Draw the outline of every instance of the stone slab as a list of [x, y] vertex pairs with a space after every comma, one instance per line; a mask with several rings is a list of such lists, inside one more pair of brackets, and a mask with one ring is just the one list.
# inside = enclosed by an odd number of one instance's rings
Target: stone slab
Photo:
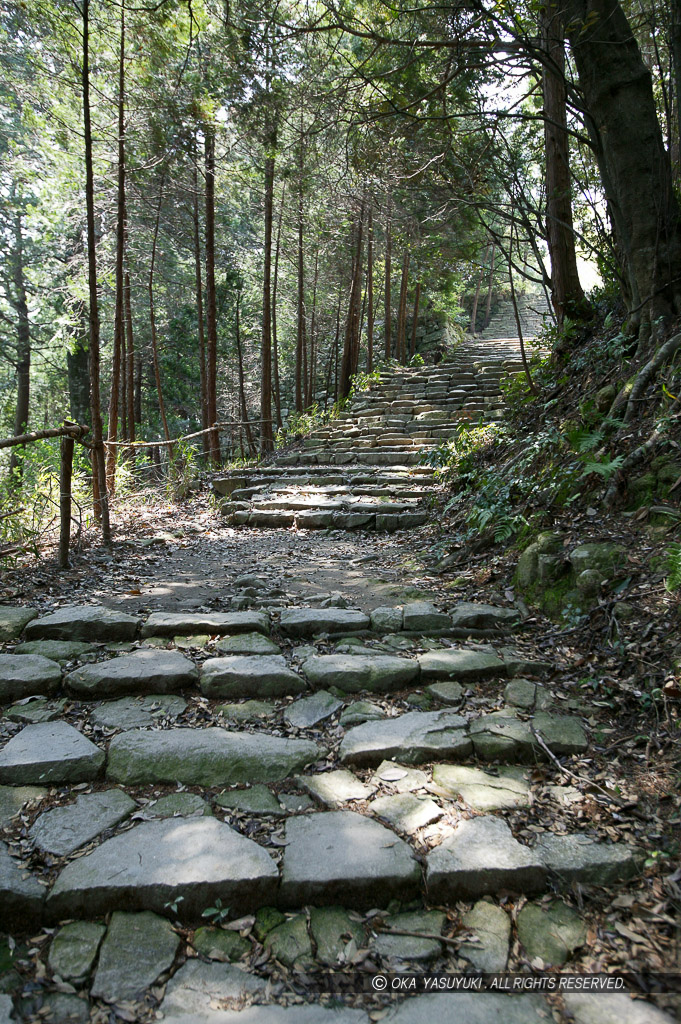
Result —
[[53, 661], [38, 655], [0, 654], [0, 702], [9, 703], [33, 695], [49, 696], [55, 693], [61, 683], [61, 668]]
[[426, 693], [433, 698], [447, 705], [456, 705], [460, 704], [464, 696], [464, 690], [461, 684], [454, 680], [444, 680], [432, 684], [426, 687]]
[[369, 701], [354, 701], [346, 707], [341, 714], [339, 719], [339, 723], [345, 730], [355, 725], [361, 724], [367, 721], [381, 719], [386, 717], [386, 712], [379, 706]]
[[180, 715], [187, 707], [187, 701], [177, 696], [161, 694], [154, 694], [142, 697], [124, 697], [118, 700], [107, 702], [93, 708], [89, 717], [92, 723], [108, 730], [125, 730], [148, 727], [167, 717], [174, 718]]
[[183, 920], [195, 920], [218, 898], [237, 915], [275, 901], [279, 871], [266, 851], [212, 816], [184, 819], [173, 818], [143, 823], [103, 843], [92, 852], [68, 864], [57, 878], [48, 898], [48, 911], [54, 921], [62, 917], [95, 917], [117, 909], [148, 910], [167, 915], [169, 904], [177, 901], [177, 916]]
[[569, 958], [575, 949], [584, 944], [587, 934], [586, 924], [579, 913], [559, 900], [546, 906], [530, 903], [525, 904], [517, 918], [518, 937], [531, 961], [541, 957], [545, 965], [562, 966]]
[[66, 924], [57, 933], [51, 943], [48, 960], [51, 970], [63, 980], [69, 982], [83, 981], [89, 974], [98, 952], [100, 944], [106, 932], [106, 926], [93, 922], [79, 921]]
[[[383, 958], [390, 959], [408, 960], [418, 962], [428, 962], [440, 956], [443, 950], [442, 943], [434, 939], [396, 934], [391, 934], [387, 931], [380, 931], [371, 944], [372, 949]], [[418, 911], [395, 914], [385, 919], [384, 926], [388, 929], [410, 932], [418, 932], [436, 935], [441, 933], [446, 921], [446, 915], [439, 911]]]
[[544, 1024], [551, 1019], [550, 1008], [544, 997], [536, 993], [506, 994], [490, 992], [442, 992], [444, 993], [421, 995], [407, 999], [383, 1018], [383, 1024], [433, 1024], [433, 1021], [460, 1022], [467, 1024]]
[[375, 906], [395, 898], [414, 899], [420, 891], [420, 868], [407, 844], [377, 822], [351, 811], [331, 811], [318, 814], [294, 817], [287, 820], [285, 835], [286, 843], [279, 900], [286, 906], [298, 906], [310, 903], [325, 905], [341, 903], [356, 906]]
[[391, 792], [406, 793], [424, 788], [428, 782], [428, 775], [423, 771], [406, 765], [400, 764], [393, 760], [385, 760], [378, 766], [372, 778], [373, 783], [388, 788]]
[[217, 796], [215, 801], [218, 806], [228, 809], [239, 811], [256, 816], [267, 815], [281, 815], [283, 812], [278, 800], [268, 788], [261, 784], [257, 784], [246, 789], [235, 790], [222, 793]]
[[153, 818], [167, 818], [176, 816], [188, 817], [208, 815], [212, 813], [209, 804], [197, 794], [181, 791], [182, 792], [171, 793], [157, 800], [152, 804], [144, 805], [144, 815]]
[[575, 1024], [673, 1024], [675, 1019], [646, 1000], [635, 1000], [625, 993], [565, 992], [563, 996], [566, 1008], [573, 1018]]
[[62, 665], [78, 659], [83, 655], [96, 650], [96, 646], [90, 643], [77, 641], [43, 640], [26, 641], [14, 648], [14, 654], [29, 655], [39, 655]]
[[12, 738], [0, 751], [0, 783], [32, 783], [36, 784], [91, 781], [99, 775], [105, 760], [105, 753], [72, 726], [61, 720], [27, 726]]
[[381, 693], [392, 692], [402, 688], [418, 679], [420, 672], [418, 662], [396, 656], [375, 654], [371, 655], [353, 654], [334, 654], [310, 657], [303, 665], [303, 671], [311, 683], [316, 687], [337, 687], [347, 693], [356, 693], [363, 690]]
[[[284, 1006], [276, 1004], [246, 1006], [242, 1009], [209, 1011], [198, 1015], [194, 1013], [173, 1012], [164, 1018], [164, 1024], [370, 1024], [366, 1011], [344, 1007], [329, 1007], [308, 1003], [304, 1004]], [[251, 980], [257, 980], [251, 975], [244, 975]], [[238, 1000], [243, 1003], [245, 993]]]
[[109, 779], [129, 785], [153, 782], [165, 782], [214, 787], [243, 783], [279, 781], [322, 756], [321, 748], [307, 740], [276, 737], [268, 735], [232, 732], [219, 728], [174, 728], [161, 731], [134, 730], [116, 735], [110, 743], [107, 772]]
[[450, 629], [452, 624], [450, 616], [438, 610], [432, 603], [425, 601], [418, 601], [403, 605], [403, 629], [406, 630], [427, 633], [432, 630]]
[[208, 659], [203, 665], [201, 671], [201, 691], [205, 696], [236, 698], [242, 697], [257, 698], [279, 697], [303, 692], [307, 689], [306, 682], [295, 672], [289, 668], [285, 658], [281, 655], [259, 655], [254, 656], [231, 656]]
[[288, 705], [284, 713], [284, 719], [291, 726], [302, 729], [313, 727], [329, 718], [342, 707], [342, 702], [325, 690], [320, 690], [310, 696], [303, 698]]
[[472, 808], [479, 811], [528, 807], [531, 802], [531, 791], [529, 782], [521, 768], [502, 766], [493, 774], [474, 767], [449, 765], [436, 765], [433, 770], [433, 783], [438, 787], [460, 798]]
[[247, 700], [240, 703], [233, 703], [220, 705], [215, 708], [215, 712], [229, 719], [240, 723], [245, 722], [257, 722], [276, 714], [276, 707], [274, 703], [255, 700]]
[[552, 875], [556, 876], [562, 886], [569, 888], [574, 882], [605, 886], [617, 881], [632, 879], [639, 871], [642, 858], [640, 851], [626, 843], [608, 844], [582, 834], [566, 835], [556, 835], [552, 833], [545, 833], [539, 836], [534, 846], [534, 852], [545, 864]]
[[34, 786], [20, 786], [0, 786], [0, 828], [2, 828], [27, 804], [37, 802], [47, 795], [48, 790], [42, 787]]
[[360, 611], [352, 609], [325, 608], [291, 608], [282, 610], [280, 620], [280, 626], [282, 635], [297, 638], [311, 638], [322, 633], [331, 634], [362, 631], [370, 629], [370, 618]]
[[[530, 722], [519, 719], [510, 712], [500, 711], [481, 716], [470, 724], [470, 732], [476, 754], [484, 760], [509, 760], [525, 763], [532, 763], [538, 759], [546, 760], [547, 756], [533, 735]], [[538, 713], [533, 718], [534, 727], [555, 755], [564, 754], [569, 755], [581, 753], [587, 748], [588, 742], [582, 725], [576, 718]]]
[[440, 818], [444, 811], [430, 798], [421, 798], [411, 793], [403, 793], [380, 797], [372, 801], [369, 806], [369, 811], [374, 815], [385, 821], [400, 832], [411, 834]]
[[233, 635], [222, 639], [216, 645], [216, 650], [226, 655], [257, 655], [280, 654], [280, 647], [266, 635], [256, 632]]
[[28, 623], [38, 616], [38, 610], [30, 607], [20, 606], [0, 605], [0, 642], [4, 643], [18, 638]]
[[137, 632], [139, 621], [136, 617], [101, 606], [93, 605], [81, 606], [74, 605], [63, 607], [48, 615], [32, 620], [25, 629], [26, 640], [42, 639], [47, 640], [72, 640], [84, 642], [128, 641], [134, 639]]
[[544, 710], [552, 704], [551, 694], [541, 685], [525, 678], [513, 678], [506, 686], [504, 692], [504, 699], [507, 704], [529, 711], [535, 710]]
[[242, 1021], [242, 1015], [254, 1010], [256, 1020], [265, 1007], [253, 1006], [240, 1010], [215, 1010], [221, 1004], [242, 1006], [248, 999], [256, 998], [265, 991], [266, 981], [235, 966], [222, 963], [205, 963], [197, 959], [190, 959], [182, 966], [169, 981], [161, 1007], [165, 1024], [220, 1024], [227, 1014], [235, 1021]]
[[382, 606], [372, 610], [370, 618], [372, 631], [380, 633], [393, 633], [402, 630], [403, 622], [403, 609], [401, 606], [397, 607]]
[[140, 999], [144, 993], [173, 962], [181, 941], [180, 936], [173, 931], [170, 922], [150, 912], [128, 913], [118, 911], [112, 915], [104, 941], [101, 947], [98, 964], [90, 996], [112, 1003]]
[[500, 907], [494, 904], [488, 897], [477, 902], [470, 911], [463, 916], [462, 924], [476, 935], [478, 942], [464, 942], [458, 952], [471, 963], [475, 969], [485, 973], [502, 973], [507, 968], [511, 930], [511, 921], [509, 915]]
[[484, 816], [461, 821], [450, 836], [427, 855], [427, 888], [430, 899], [444, 901], [454, 898], [473, 898], [507, 889], [526, 893], [540, 891], [545, 888], [547, 877], [546, 869], [539, 855], [514, 839], [508, 826], [502, 819], [491, 816]]
[[230, 931], [226, 929], [209, 927], [196, 928], [191, 944], [198, 953], [210, 959], [226, 962], [237, 960], [251, 951], [252, 947], [248, 939], [242, 937], [238, 932]]
[[15, 928], [22, 933], [40, 923], [43, 913], [46, 890], [10, 853], [6, 844], [0, 841], [0, 919], [4, 929]]
[[120, 789], [112, 789], [103, 792], [79, 795], [73, 804], [48, 810], [39, 816], [29, 831], [29, 835], [37, 849], [63, 857], [68, 856], [105, 830], [113, 827], [129, 816], [137, 807], [136, 802]]
[[173, 637], [177, 635], [189, 635], [202, 634], [219, 635], [253, 633], [269, 634], [269, 616], [263, 611], [238, 611], [225, 613], [181, 613], [155, 612], [150, 615], [142, 627], [141, 636], [146, 637]]
[[406, 764], [416, 764], [430, 761], [437, 758], [458, 759], [468, 756], [473, 748], [466, 731], [467, 723], [465, 719], [450, 711], [424, 712], [413, 711], [395, 718], [366, 722], [349, 730], [341, 743], [339, 754], [342, 763], [372, 766], [377, 765], [385, 759], [398, 759]]
[[297, 777], [297, 783], [301, 788], [329, 808], [338, 808], [349, 801], [354, 800], [367, 800], [375, 791], [377, 786], [364, 784], [349, 771], [340, 769], [315, 775]]
[[521, 617], [518, 609], [495, 606], [476, 602], [460, 602], [450, 611], [452, 626], [456, 628], [468, 628], [505, 631], [511, 628], [519, 622]]
[[423, 682], [442, 679], [450, 679], [468, 683], [483, 679], [497, 678], [506, 675], [506, 666], [502, 659], [489, 652], [466, 649], [430, 650], [418, 657]]
[[38, 698], [25, 703], [21, 702], [5, 710], [5, 717], [12, 721], [21, 723], [30, 724], [52, 721], [60, 717], [63, 713], [67, 700], [63, 699], [49, 700], [42, 698]]
[[66, 675], [65, 686], [69, 692], [88, 699], [125, 695], [173, 693], [196, 683], [198, 674], [193, 662], [176, 651], [139, 650], [130, 654], [125, 654], [106, 661], [86, 665]]

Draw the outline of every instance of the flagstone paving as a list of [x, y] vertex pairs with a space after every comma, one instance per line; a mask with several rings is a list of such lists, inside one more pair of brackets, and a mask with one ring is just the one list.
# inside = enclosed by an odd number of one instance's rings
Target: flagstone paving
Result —
[[[330, 965], [339, 975], [384, 970], [499, 971], [534, 961], [570, 965], [579, 956], [591, 894], [605, 887], [625, 894], [645, 869], [646, 852], [633, 831], [617, 841], [584, 811], [582, 776], [588, 772], [596, 730], [589, 705], [563, 684], [555, 664], [524, 652], [525, 613], [508, 598], [446, 603], [408, 586], [355, 607], [331, 580], [312, 602], [292, 594], [296, 534], [283, 532], [282, 576], [275, 587], [263, 564], [244, 564], [234, 605], [127, 603], [136, 615], [98, 604], [0, 608], [0, 911], [0, 930], [38, 943], [30, 969], [4, 973], [0, 934], [0, 989], [11, 984], [11, 998], [0, 995], [0, 1020], [121, 1020], [185, 1024], [370, 1024], [370, 1009], [386, 1024], [431, 1024], [435, 1018], [478, 1024], [527, 1024], [554, 1019], [563, 1024], [671, 1024], [668, 1014], [619, 994], [568, 994], [557, 1005], [544, 995], [449, 992], [374, 1003], [371, 991], [341, 996], [335, 1009], [314, 995], [314, 978]], [[404, 459], [407, 446], [377, 444], [362, 450], [370, 462], [330, 440], [334, 462], [319, 463], [321, 448], [305, 449], [222, 482], [233, 504], [248, 500], [247, 515], [286, 517], [298, 527], [361, 529], [405, 527], [435, 485], [429, 468]], [[391, 402], [420, 375], [406, 374]]]

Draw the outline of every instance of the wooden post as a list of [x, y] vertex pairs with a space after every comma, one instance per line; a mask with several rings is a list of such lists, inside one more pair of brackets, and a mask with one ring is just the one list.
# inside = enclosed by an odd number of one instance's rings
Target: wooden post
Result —
[[69, 553], [72, 497], [71, 495], [73, 456], [74, 452], [74, 438], [64, 435], [61, 439], [60, 450], [61, 457], [60, 466], [60, 528], [59, 551], [59, 569], [69, 569]]

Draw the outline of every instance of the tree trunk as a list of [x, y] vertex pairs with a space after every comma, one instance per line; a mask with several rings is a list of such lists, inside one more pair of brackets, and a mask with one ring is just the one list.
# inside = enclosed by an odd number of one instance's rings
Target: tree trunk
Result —
[[496, 253], [496, 239], [492, 239], [492, 245], [486, 302], [485, 313], [483, 324], [483, 331], [488, 325], [491, 318], [491, 304], [493, 291]]
[[261, 360], [261, 424], [260, 445], [262, 454], [271, 451], [274, 447], [272, 417], [272, 336], [271, 313], [271, 276], [273, 208], [275, 165], [274, 147], [276, 143], [276, 133], [270, 133], [269, 142], [271, 149], [265, 160], [265, 209], [264, 242], [262, 345]]
[[651, 76], [624, 14], [617, 0], [565, 0], [567, 32], [585, 100], [591, 135], [597, 138], [596, 154], [606, 195], [608, 199], [628, 281], [631, 326], [640, 330], [639, 339], [644, 344], [658, 318], [664, 321], [681, 312], [681, 283], [678, 269], [681, 264], [681, 212], [672, 187], [671, 164], [665, 150], [655, 108]]
[[237, 293], [235, 316], [235, 337], [237, 349], [239, 386], [240, 418], [243, 422], [250, 457], [255, 455], [255, 447], [250, 426], [245, 395], [243, 361], [241, 341], [240, 318], [240, 309], [242, 294], [240, 288]]
[[385, 278], [385, 358], [388, 362], [391, 357], [391, 246], [392, 242], [391, 235], [391, 215], [389, 206], [386, 221]]
[[477, 314], [480, 294], [485, 271], [485, 266], [489, 252], [490, 244], [488, 240], [482, 263], [474, 297], [471, 314], [469, 330], [474, 337], [476, 333], [476, 328]]
[[159, 194], [153, 236], [148, 285], [151, 342], [153, 369], [157, 393], [159, 411], [166, 441], [170, 441], [170, 434], [168, 426], [163, 394], [157, 338], [154, 293], [154, 276], [156, 252], [165, 178], [163, 173], [159, 186]]
[[[335, 361], [337, 366], [337, 354], [339, 345], [340, 333], [340, 321], [342, 301], [343, 289], [341, 284], [339, 291], [338, 301], [336, 309], [336, 317], [335, 336], [329, 350], [329, 357], [326, 384], [325, 404], [324, 408], [326, 412], [331, 391], [331, 379], [332, 369]], [[336, 372], [336, 380], [334, 386], [334, 394], [337, 387], [337, 370]]]
[[418, 320], [420, 296], [421, 292], [421, 282], [417, 282], [415, 292], [412, 328], [410, 347], [410, 358], [414, 357], [416, 353], [416, 339]]
[[[194, 257], [195, 267], [195, 283], [197, 315], [199, 360], [201, 415], [201, 429], [205, 431], [209, 426], [205, 328], [204, 325], [202, 270], [201, 260], [199, 204], [198, 189], [198, 155], [196, 142], [194, 138], [193, 200]], [[209, 462], [211, 445], [209, 433], [203, 433], [202, 438], [203, 457]]]
[[86, 210], [89, 300], [89, 356], [93, 474], [93, 499], [95, 516], [101, 521], [102, 536], [105, 543], [110, 544], [111, 538], [104, 455], [100, 387], [100, 325], [98, 304], [93, 160], [89, 70], [89, 16], [90, 0], [82, 0], [83, 42], [82, 83], [86, 186]]
[[[15, 218], [15, 246], [11, 257], [12, 279], [14, 294], [13, 303], [17, 318], [16, 327], [17, 349], [17, 401], [14, 420], [14, 437], [26, 432], [29, 418], [30, 386], [31, 342], [24, 264], [22, 217], [21, 209], [16, 211]], [[9, 466], [12, 484], [20, 485], [23, 474], [23, 460], [25, 448], [21, 447], [12, 449]]]
[[138, 353], [135, 357], [134, 403], [134, 422], [141, 425], [142, 419], [142, 388], [143, 368], [141, 356]]
[[271, 316], [272, 350], [273, 388], [275, 401], [276, 419], [278, 429], [282, 429], [281, 402], [277, 325], [277, 297], [279, 262], [285, 194], [285, 182], [282, 186], [281, 202], [278, 220], [272, 289], [272, 311]]
[[128, 439], [134, 443], [135, 437], [135, 423], [139, 421], [136, 407], [135, 376], [135, 353], [133, 327], [131, 307], [131, 290], [129, 272], [125, 272], [125, 290], [124, 294], [126, 327], [127, 373], [127, 395], [128, 409], [127, 413], [128, 425]]
[[403, 257], [399, 300], [397, 333], [396, 344], [396, 356], [400, 363], [406, 364], [406, 312], [409, 266], [410, 258], [409, 251], [405, 250]]
[[371, 373], [373, 369], [374, 312], [373, 275], [373, 225], [372, 210], [370, 206], [368, 213], [368, 237], [367, 260], [367, 300], [368, 304], [367, 321], [367, 372]]
[[301, 128], [298, 151], [298, 209], [297, 242], [297, 321], [295, 375], [295, 408], [298, 413], [302, 412], [304, 405], [304, 396], [306, 375], [305, 370], [305, 316], [304, 293], [304, 208], [303, 181], [304, 161], [302, 127]]
[[313, 282], [313, 288], [312, 307], [310, 325], [309, 375], [306, 396], [306, 407], [308, 407], [313, 403], [315, 394], [317, 351], [316, 350], [316, 313], [318, 278], [319, 250], [317, 249], [315, 253], [315, 264]]
[[[215, 174], [215, 133], [213, 124], [204, 124], [205, 146], [205, 200], [206, 204], [205, 223], [206, 298], [206, 407], [208, 426], [217, 423], [217, 319], [215, 273], [215, 203], [214, 196]], [[216, 467], [220, 465], [219, 435], [216, 429], [209, 434], [209, 453], [212, 464]]]
[[[123, 263], [125, 236], [126, 203], [125, 198], [125, 3], [121, 5], [118, 98], [118, 158], [115, 292], [114, 338], [112, 371], [107, 440], [116, 442], [118, 434], [118, 420], [121, 374], [121, 358], [124, 341], [124, 290]], [[116, 446], [112, 445], [106, 448], [106, 476], [108, 496], [113, 496], [115, 492]]]
[[343, 351], [340, 374], [337, 387], [337, 398], [346, 398], [350, 392], [358, 345], [358, 336], [361, 295], [361, 257], [362, 249], [363, 217], [361, 213], [355, 225], [353, 221], [351, 232], [351, 241], [353, 256], [351, 279], [351, 283]]
[[572, 210], [569, 158], [569, 137], [567, 131], [564, 28], [563, 15], [554, 2], [543, 9], [540, 16], [541, 38], [546, 60], [542, 68], [544, 119], [546, 193], [546, 220], [547, 240], [551, 265], [551, 281], [552, 303], [560, 326], [566, 317], [576, 319], [588, 315], [590, 308], [580, 284], [576, 257]]

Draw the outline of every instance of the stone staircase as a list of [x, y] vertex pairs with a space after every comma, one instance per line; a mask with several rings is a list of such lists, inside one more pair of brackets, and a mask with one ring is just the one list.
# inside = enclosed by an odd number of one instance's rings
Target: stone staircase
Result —
[[[285, 607], [230, 612], [152, 613], [145, 619], [99, 606], [65, 606], [43, 616], [28, 608], [0, 608], [0, 707], [0, 931], [12, 936], [42, 980], [23, 988], [20, 974], [1, 975], [0, 1020], [164, 1020], [172, 1024], [369, 1024], [372, 978], [382, 971], [505, 971], [517, 939], [528, 961], [561, 964], [586, 940], [586, 927], [568, 897], [572, 890], [627, 882], [642, 871], [642, 851], [626, 843], [605, 841], [567, 811], [579, 795], [553, 771], [553, 762], [588, 754], [587, 709], [558, 683], [554, 665], [528, 658], [516, 648], [524, 630], [517, 609], [460, 602], [444, 611], [425, 602], [376, 609]], [[446, 1018], [530, 1024], [555, 1017], [543, 994], [445, 994], [406, 1000], [381, 1017], [391, 1024], [418, 1024], [437, 1013]], [[316, 972], [363, 971], [367, 996], [341, 1008], [285, 1004], [301, 973], [311, 994]], [[598, 995], [596, 1007], [567, 994], [564, 1002], [577, 1024], [596, 1024], [606, 1012], [625, 1024], [670, 1020], [650, 1005], [637, 1017], [625, 995]], [[514, 918], [508, 911], [522, 893], [531, 899]], [[549, 891], [553, 902], [531, 901]]]
[[359, 394], [333, 421], [314, 430], [298, 450], [277, 456], [269, 464], [234, 471], [213, 481], [215, 494], [226, 499], [221, 507], [231, 526], [392, 530], [421, 526], [427, 519], [428, 498], [433, 494], [434, 470], [423, 462], [429, 451], [455, 435], [462, 422], [492, 421], [504, 415], [500, 381], [505, 374], [521, 369], [518, 341], [511, 338], [490, 344], [469, 340], [460, 346], [450, 360], [433, 366], [401, 367], [383, 372], [379, 381], [367, 391]]
[[[519, 318], [520, 318], [524, 341], [528, 341], [536, 336], [543, 324], [543, 317], [551, 313], [543, 291], [523, 293], [517, 297]], [[480, 340], [487, 341], [493, 345], [498, 344], [498, 339], [517, 339], [518, 333], [514, 310], [511, 302], [507, 300], [502, 303], [500, 307], [492, 317], [486, 328], [476, 336]]]

